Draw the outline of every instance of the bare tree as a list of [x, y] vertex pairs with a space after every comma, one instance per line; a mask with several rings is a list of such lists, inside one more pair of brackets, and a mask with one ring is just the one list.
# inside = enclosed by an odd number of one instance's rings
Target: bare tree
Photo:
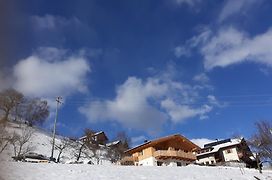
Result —
[[125, 154], [124, 152], [128, 149], [129, 149], [130, 139], [125, 132], [121, 131], [123, 132], [118, 132], [115, 139], [116, 140], [115, 144], [113, 144], [109, 146], [108, 145], [107, 156], [109, 158], [112, 163], [116, 163], [119, 160], [123, 158]]
[[59, 143], [55, 143], [55, 149], [58, 150], [59, 154], [58, 152], [57, 161], [55, 162], [59, 163], [60, 161], [61, 155], [65, 149], [68, 149], [66, 148], [70, 147], [71, 143], [72, 143], [70, 139], [68, 138], [62, 138], [60, 142]]
[[29, 142], [34, 132], [31, 128], [27, 127], [23, 128], [20, 134], [13, 132], [13, 134], [10, 140], [10, 142], [13, 148], [15, 158], [17, 156], [23, 155], [33, 150], [34, 148], [35, 147], [31, 146]]
[[84, 135], [82, 139], [80, 140], [75, 140], [72, 144], [73, 152], [73, 156], [77, 157], [76, 158], [76, 161], [78, 161], [83, 157], [91, 159], [92, 158], [96, 158], [98, 164], [100, 160], [100, 154], [99, 149], [100, 147], [94, 137], [95, 131], [92, 130], [88, 128], [87, 127], [84, 131]]
[[95, 131], [88, 128], [87, 127], [84, 131], [85, 137], [85, 145], [91, 153], [88, 153], [87, 157], [92, 157], [96, 159], [97, 164], [99, 164], [101, 156], [100, 152], [101, 150], [98, 142], [94, 137]]
[[86, 143], [78, 140], [74, 140], [70, 145], [70, 149], [71, 148], [73, 149], [72, 154], [76, 159], [77, 163], [79, 161], [81, 157], [85, 155], [85, 158], [87, 154], [86, 150], [87, 151]]
[[118, 133], [117, 132], [116, 140], [120, 140], [122, 145], [122, 146], [119, 147], [120, 151], [124, 152], [125, 150], [129, 149], [129, 148], [131, 141], [131, 140], [126, 133], [127, 132], [122, 131]]
[[87, 148], [91, 151], [91, 157], [95, 158], [96, 159], [96, 163], [99, 164], [101, 157], [101, 151], [102, 149], [100, 147], [98, 143], [94, 142], [92, 145], [92, 143], [88, 143], [86, 144]]
[[2, 124], [0, 124], [0, 153], [2, 153], [8, 145], [10, 143], [10, 139], [11, 139], [10, 135], [6, 130], [4, 125]]
[[7, 121], [12, 110], [13, 110], [20, 104], [23, 99], [24, 95], [19, 92], [13, 89], [8, 89], [1, 92], [0, 93], [0, 111], [1, 109], [4, 113], [4, 114], [3, 118], [0, 121], [1, 122], [5, 122]]
[[260, 121], [256, 123], [257, 132], [255, 133], [251, 139], [251, 146], [253, 146], [257, 151], [260, 157], [264, 159], [270, 159], [268, 160], [272, 161], [272, 123], [268, 121]]
[[119, 160], [121, 159], [122, 152], [120, 152], [118, 146], [120, 145], [112, 145], [114, 146], [110, 146], [107, 148], [107, 152], [106, 157], [112, 162], [110, 163], [115, 163]]
[[30, 127], [31, 126], [35, 124], [39, 124], [39, 125], [43, 123], [49, 115], [49, 106], [47, 105], [47, 101], [42, 100], [38, 98], [33, 98], [35, 99], [26, 99], [23, 104], [22, 103], [20, 107], [19, 105], [19, 112], [17, 112], [21, 118], [22, 118], [29, 123]]

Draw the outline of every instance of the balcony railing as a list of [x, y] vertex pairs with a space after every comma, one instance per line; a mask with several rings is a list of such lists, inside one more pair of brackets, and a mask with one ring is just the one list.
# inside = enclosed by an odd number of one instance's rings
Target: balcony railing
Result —
[[170, 150], [158, 150], [154, 152], [154, 157], [158, 159], [166, 159], [171, 158], [185, 160], [196, 160], [196, 156], [191, 152], [178, 151]]
[[136, 157], [130, 156], [126, 156], [124, 157], [119, 161], [124, 162], [133, 162], [138, 161], [138, 158]]

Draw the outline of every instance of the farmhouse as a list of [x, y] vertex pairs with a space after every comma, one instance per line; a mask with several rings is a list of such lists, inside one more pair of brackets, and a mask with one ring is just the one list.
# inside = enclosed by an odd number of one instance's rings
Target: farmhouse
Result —
[[96, 143], [102, 145], [106, 145], [107, 140], [108, 142], [108, 138], [105, 133], [106, 132], [100, 131], [98, 132], [97, 132], [93, 134], [89, 137], [88, 136], [84, 136], [78, 139], [83, 142], [88, 141], [94, 143]]
[[238, 138], [236, 139], [227, 139], [205, 144], [203, 149], [199, 150], [197, 156], [197, 162], [198, 164], [209, 165], [216, 165], [214, 164], [223, 165], [230, 165], [232, 166], [236, 164], [242, 164], [247, 167], [256, 167], [256, 161], [246, 142], [244, 138]]
[[183, 136], [178, 134], [169, 136], [164, 137], [154, 140], [150, 141], [146, 141], [145, 143], [128, 150], [124, 153], [128, 154], [119, 162], [123, 165], [149, 166], [181, 166], [189, 164], [196, 161], [196, 151], [201, 149], [199, 147]]

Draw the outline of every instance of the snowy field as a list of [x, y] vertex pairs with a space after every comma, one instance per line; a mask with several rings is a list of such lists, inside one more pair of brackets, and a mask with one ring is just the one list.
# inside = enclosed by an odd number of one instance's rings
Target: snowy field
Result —
[[8, 162], [2, 161], [0, 167], [0, 180], [37, 180], [35, 179], [44, 180], [56, 179], [64, 180], [75, 179], [79, 180], [90, 179], [98, 180], [111, 179], [113, 180], [118, 179], [127, 179], [138, 180], [145, 179], [156, 180], [161, 179], [166, 180], [171, 179], [175, 180], [179, 179], [186, 180], [225, 180], [256, 180], [255, 176], [263, 180], [272, 180], [272, 171], [264, 171], [263, 174], [259, 174], [257, 170], [251, 169], [246, 169], [242, 170], [238, 168], [224, 167], [202, 167], [193, 165], [184, 167], [139, 167], [125, 166], [103, 165], [71, 164], [41, 164], [17, 162]]
[[[253, 169], [243, 169], [227, 167], [208, 167], [194, 166], [192, 165], [184, 167], [135, 167], [111, 165], [108, 160], [103, 160], [101, 165], [75, 164], [41, 164], [21, 162], [13, 162], [11, 156], [13, 156], [12, 147], [8, 147], [5, 151], [0, 154], [0, 180], [48, 180], [52, 179], [57, 180], [66, 180], [73, 179], [82, 180], [89, 179], [93, 180], [106, 179], [127, 179], [138, 180], [145, 179], [156, 180], [161, 179], [166, 180], [171, 179], [175, 180], [179, 179], [186, 180], [197, 180], [195, 179], [204, 180], [240, 180], [256, 180], [255, 176], [262, 180], [272, 180], [272, 171], [266, 171], [262, 174], [259, 174], [257, 170]], [[33, 136], [30, 141], [29, 144], [34, 147], [33, 151], [50, 157], [51, 149], [51, 145], [50, 141], [52, 137], [48, 133], [36, 128], [33, 128], [34, 132]], [[72, 155], [72, 149], [67, 149], [63, 152], [62, 159], [62, 163], [76, 160]], [[7, 129], [10, 132], [15, 132], [20, 133], [22, 126], [15, 123], [10, 123]], [[56, 143], [60, 143], [60, 135], [56, 139]], [[81, 161], [89, 161], [89, 159], [81, 158]], [[56, 157], [57, 152], [56, 150], [55, 155]]]

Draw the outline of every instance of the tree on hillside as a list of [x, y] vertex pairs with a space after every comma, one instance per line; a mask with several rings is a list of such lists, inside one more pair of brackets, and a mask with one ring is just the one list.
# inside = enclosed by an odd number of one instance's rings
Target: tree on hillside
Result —
[[260, 157], [264, 159], [269, 159], [272, 163], [272, 123], [268, 121], [260, 121], [256, 123], [257, 132], [255, 133], [251, 139], [251, 145], [258, 153]]
[[122, 131], [120, 132], [118, 132], [116, 138], [116, 140], [120, 140], [122, 144], [122, 150], [124, 151], [128, 149], [129, 149], [131, 141], [131, 140], [126, 133], [127, 132]]
[[44, 124], [43, 123], [49, 115], [49, 107], [47, 103], [47, 101], [42, 100], [38, 98], [33, 98], [35, 99], [28, 99], [20, 106], [19, 111], [18, 113], [21, 118], [28, 122], [30, 126], [35, 125], [35, 124], [38, 125]]
[[84, 131], [85, 137], [86, 135], [85, 144], [88, 149], [90, 153], [91, 151], [90, 155], [88, 152], [88, 156], [96, 159], [96, 163], [99, 164], [101, 156], [100, 151], [101, 153], [101, 149], [99, 145], [98, 140], [97, 142], [94, 138], [95, 131], [91, 129], [87, 128]]
[[0, 124], [0, 153], [2, 153], [8, 145], [10, 143], [11, 137], [10, 135], [5, 128], [6, 127], [2, 124]]
[[110, 160], [112, 163], [116, 163], [117, 161], [122, 159], [124, 157], [125, 153], [125, 151], [129, 149], [130, 139], [125, 132], [121, 131], [123, 132], [118, 132], [115, 139], [116, 140], [116, 144], [114, 146], [114, 144], [108, 147], [107, 156]]
[[59, 163], [60, 161], [61, 155], [65, 149], [68, 149], [66, 148], [70, 147], [71, 143], [72, 143], [70, 139], [68, 138], [62, 138], [60, 142], [59, 143], [55, 143], [55, 149], [58, 150], [59, 153], [58, 154], [56, 162]]
[[1, 92], [0, 93], [0, 109], [4, 114], [4, 115], [0, 121], [1, 122], [6, 122], [8, 120], [10, 113], [22, 102], [24, 95], [19, 92], [13, 89], [8, 89]]
[[28, 127], [23, 127], [25, 128], [22, 128], [20, 133], [13, 132], [13, 135], [11, 137], [10, 142], [13, 148], [15, 158], [21, 155], [23, 155], [33, 150], [35, 148], [29, 143], [31, 139], [31, 136], [32, 138], [34, 132], [33, 129], [32, 129]]
[[90, 129], [85, 129], [84, 132], [84, 136], [85, 138], [81, 140], [77, 140], [75, 137], [74, 139], [70, 145], [73, 150], [72, 152], [73, 156], [77, 159], [75, 160], [78, 161], [83, 157], [87, 157], [89, 158], [91, 157], [89, 151], [88, 152], [89, 148], [88, 146], [90, 141], [92, 142], [93, 140], [93, 134], [96, 132]]
[[3, 113], [3, 117], [0, 120], [0, 122], [5, 122], [9, 120], [9, 116], [12, 115], [15, 119], [16, 121], [17, 117], [19, 117], [24, 120], [28, 122], [29, 122], [30, 125], [39, 124], [39, 125], [43, 123], [49, 115], [49, 108], [47, 102], [47, 101], [39, 99], [40, 98], [28, 98], [26, 97], [21, 93], [13, 89], [8, 89], [1, 92], [0, 93], [0, 113]]

